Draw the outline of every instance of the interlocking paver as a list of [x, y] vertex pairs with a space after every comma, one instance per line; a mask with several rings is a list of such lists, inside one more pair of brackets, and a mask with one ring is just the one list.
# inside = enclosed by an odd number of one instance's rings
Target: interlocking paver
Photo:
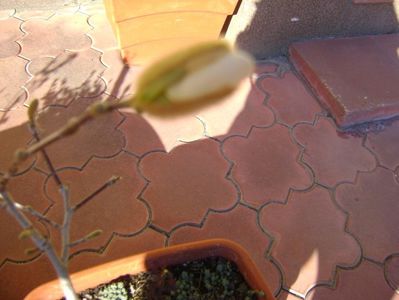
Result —
[[102, 14], [98, 13], [89, 17], [88, 22], [93, 28], [87, 34], [92, 38], [93, 42], [93, 47], [94, 47], [104, 52], [114, 49], [119, 49], [117, 40], [112, 30], [112, 28], [105, 14], [103, 12]]
[[21, 38], [20, 42], [22, 46], [22, 56], [32, 59], [42, 56], [56, 56], [60, 54], [65, 50], [76, 51], [87, 49], [91, 46], [91, 40], [84, 32], [90, 31], [90, 27], [87, 21], [87, 15], [79, 14], [71, 15], [55, 15], [46, 20], [47, 19], [36, 18], [30, 19], [23, 23], [21, 28], [27, 34]]
[[[138, 160], [134, 157], [125, 153], [122, 153], [111, 160], [107, 159], [92, 159], [85, 168], [81, 171], [70, 169], [66, 169], [58, 173], [61, 179], [69, 188], [71, 192], [71, 201], [72, 205], [76, 205], [106, 183], [113, 176], [121, 176], [120, 180], [112, 186], [103, 191], [90, 201], [79, 209], [73, 216], [73, 220], [71, 228], [71, 242], [81, 238], [95, 230], [100, 229], [104, 232], [98, 237], [85, 243], [76, 246], [72, 249], [73, 253], [79, 250], [92, 248], [96, 249], [105, 245], [114, 232], [127, 235], [137, 233], [145, 227], [148, 221], [149, 213], [145, 204], [136, 199], [137, 196], [144, 186], [144, 182], [139, 175], [136, 166]], [[57, 186], [53, 180], [48, 180], [46, 186], [46, 192], [49, 197], [55, 204], [48, 213], [48, 217], [61, 223], [63, 208], [62, 200]], [[54, 230], [52, 233], [52, 239], [58, 246], [59, 238], [59, 232]]]
[[353, 181], [358, 171], [370, 171], [375, 168], [376, 162], [372, 154], [366, 148], [362, 147], [362, 138], [346, 134], [339, 133], [330, 119], [322, 117], [317, 120], [315, 125], [305, 124], [298, 125], [294, 130], [294, 136], [298, 142], [306, 148], [303, 157], [303, 161], [310, 165], [314, 171], [318, 182], [328, 186], [333, 186], [342, 181]]
[[103, 77], [107, 84], [107, 92], [112, 95], [119, 98], [125, 98], [130, 97], [134, 94], [135, 88], [135, 84], [140, 73], [143, 67], [125, 65], [122, 60], [121, 53], [119, 49], [115, 50], [111, 50], [107, 51], [102, 55], [101, 60], [107, 67], [104, 72]]
[[288, 194], [289, 188], [300, 189], [305, 189], [311, 186], [312, 180], [308, 171], [297, 160], [300, 154], [300, 149], [292, 141], [287, 128], [280, 125], [274, 125], [273, 127], [265, 129], [254, 128], [248, 137], [235, 137], [227, 139], [224, 143], [223, 150], [227, 158], [233, 161], [232, 176], [239, 185], [242, 192], [242, 197], [244, 201], [253, 205], [258, 206], [272, 200], [284, 200]]
[[344, 231], [345, 227], [346, 215], [335, 206], [327, 190], [317, 187], [307, 192], [295, 192], [290, 194], [287, 205], [277, 204], [267, 205], [260, 211], [260, 225], [274, 237], [274, 243], [270, 253], [279, 262], [284, 273], [287, 287], [304, 295], [315, 284], [327, 282], [332, 282], [336, 266], [354, 266], [359, 262], [361, 253], [360, 248], [354, 238]]
[[158, 135], [158, 133], [146, 120], [141, 114], [134, 113], [131, 109], [127, 110], [123, 110], [123, 113], [126, 117], [122, 124], [117, 128], [122, 131], [126, 140], [126, 145], [125, 143], [124, 149], [134, 154], [141, 156], [148, 152], [156, 150], [164, 150], [164, 146], [161, 139]]
[[266, 96], [256, 85], [251, 83], [251, 80], [246, 80], [239, 86], [238, 90], [221, 102], [211, 106], [207, 107], [198, 113], [198, 115], [206, 124], [206, 135], [222, 139], [230, 135], [247, 135], [252, 126], [266, 127], [271, 125], [274, 121], [274, 116], [271, 110], [263, 104]]
[[23, 36], [23, 32], [19, 29], [22, 22], [15, 18], [8, 18], [4, 20], [0, 20], [0, 59], [12, 56], [18, 55], [20, 51], [20, 46], [16, 42], [19, 38]]
[[[81, 168], [92, 156], [105, 158], [114, 156], [121, 151], [125, 143], [123, 133], [117, 127], [123, 119], [122, 114], [115, 112], [101, 116], [85, 124], [74, 134], [46, 148], [47, 152], [56, 168], [69, 167]], [[72, 117], [80, 114], [92, 103], [99, 99], [95, 98], [80, 98], [76, 100], [67, 108], [57, 106], [49, 107], [40, 114], [37, 121], [39, 125], [40, 135], [44, 137], [63, 125]], [[42, 170], [48, 171], [45, 161], [40, 154], [36, 166]]]
[[211, 213], [207, 218], [202, 228], [198, 228], [185, 226], [174, 231], [168, 242], [172, 245], [179, 244], [186, 242], [201, 240], [212, 238], [226, 238], [234, 241], [243, 246], [249, 253], [259, 268], [268, 284], [272, 292], [279, 292], [281, 285], [281, 280], [279, 272], [274, 264], [265, 258], [265, 253], [271, 240], [261, 231], [257, 224], [257, 212], [240, 205], [233, 210], [229, 212], [221, 214], [215, 213]]
[[[4, 174], [11, 167], [13, 160], [15, 151], [20, 148], [26, 147], [32, 138], [32, 136], [26, 123], [8, 128], [6, 128], [0, 131], [0, 141], [7, 141], [1, 143], [0, 152], [0, 174]], [[28, 160], [22, 163], [19, 167], [18, 173], [24, 172], [30, 168], [33, 164], [35, 158], [29, 158]], [[6, 119], [4, 122], [10, 123]], [[6, 127], [6, 124], [2, 124], [2, 126]], [[5, 118], [9, 118], [6, 115]]]
[[399, 213], [399, 202], [397, 201], [399, 193], [399, 185], [392, 172], [382, 168], [377, 168], [373, 173], [360, 173], [357, 180], [354, 184], [345, 183], [338, 186], [336, 190], [336, 200], [341, 207], [349, 213], [348, 231], [352, 233], [360, 242], [362, 246], [364, 256], [374, 259], [376, 261], [383, 262], [385, 258], [399, 249], [399, 237], [398, 233], [399, 221], [397, 217]]
[[64, 52], [55, 58], [46, 57], [42, 57], [35, 59], [29, 64], [27, 69], [33, 77], [26, 85], [30, 95], [30, 99], [39, 98], [42, 107], [52, 104], [67, 105], [75, 99], [79, 97], [95, 97], [100, 95], [106, 90], [106, 85], [101, 76], [106, 67], [100, 62], [101, 53], [92, 49], [76, 53]]
[[340, 270], [338, 277], [337, 285], [335, 289], [330, 289], [332, 288], [322, 286], [314, 288], [307, 296], [305, 300], [356, 299], [362, 299], [375, 300], [386, 299], [395, 300], [399, 299], [399, 295], [394, 292], [385, 282], [382, 268], [374, 264], [364, 260], [359, 267], [353, 270], [343, 271], [345, 270]]
[[0, 78], [5, 78], [8, 80], [0, 80], [0, 111], [6, 111], [18, 108], [26, 101], [27, 97], [26, 91], [23, 87], [25, 83], [29, 80], [29, 75], [25, 72], [25, 67], [28, 61], [16, 56], [0, 59]]
[[13, 300], [21, 300], [34, 288], [47, 281], [54, 279], [55, 274], [48, 258], [43, 255], [41, 257], [30, 263], [24, 264], [19, 264], [8, 262], [0, 269], [0, 283], [1, 289], [0, 294], [2, 299]]
[[381, 164], [389, 168], [394, 169], [399, 165], [399, 158], [397, 154], [399, 153], [399, 137], [398, 133], [399, 129], [399, 122], [397, 121], [390, 125], [391, 126], [386, 126], [383, 131], [377, 132], [372, 132], [367, 135], [367, 139], [366, 144], [377, 156]]
[[315, 114], [320, 112], [321, 108], [314, 97], [310, 93], [302, 82], [291, 72], [285, 72], [282, 78], [278, 78], [268, 77], [261, 80], [260, 84], [263, 90], [269, 94], [268, 105], [274, 108], [278, 119], [285, 124], [292, 126], [299, 122], [311, 122], [315, 119]]
[[391, 288], [397, 291], [399, 290], [399, 253], [397, 253], [385, 260], [384, 268], [385, 276]]
[[0, 10], [0, 20], [7, 19], [15, 14], [16, 10], [14, 9], [2, 9], [4, 10]]
[[238, 198], [236, 189], [225, 177], [229, 168], [228, 162], [223, 158], [219, 148], [219, 143], [208, 139], [187, 144], [178, 147], [168, 154], [161, 152], [151, 153], [142, 160], [140, 166], [141, 173], [151, 182], [142, 195], [150, 205], [153, 213], [153, 223], [158, 226], [168, 231], [177, 225], [184, 223], [200, 223], [208, 210], [225, 210], [234, 206]]
[[[23, 205], [29, 205], [39, 212], [44, 213], [46, 209], [50, 206], [51, 202], [47, 200], [44, 194], [43, 188], [46, 176], [31, 169], [30, 171], [20, 176], [15, 177], [10, 180], [8, 186], [8, 190], [12, 198], [17, 202]], [[33, 258], [36, 255], [27, 255], [24, 251], [35, 246], [29, 239], [22, 240], [18, 239], [18, 235], [22, 230], [20, 226], [13, 217], [11, 217], [7, 211], [3, 209], [0, 209], [0, 237], [1, 241], [0, 252], [0, 267], [5, 259], [10, 259], [14, 261], [25, 261]], [[43, 224], [38, 223], [35, 218], [30, 216], [30, 219], [44, 235], [48, 233]], [[0, 278], [2, 277], [0, 268]]]

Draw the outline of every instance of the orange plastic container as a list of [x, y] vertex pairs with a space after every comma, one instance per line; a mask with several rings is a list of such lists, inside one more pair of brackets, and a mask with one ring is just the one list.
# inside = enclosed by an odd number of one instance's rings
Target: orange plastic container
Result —
[[[189, 243], [151, 251], [117, 260], [95, 267], [70, 275], [76, 291], [80, 292], [85, 290], [110, 281], [126, 274], [136, 274], [140, 272], [151, 270], [209, 257], [223, 257], [235, 263], [243, 276], [252, 289], [264, 291], [265, 296], [258, 299], [267, 300], [275, 300], [269, 289], [269, 288], [262, 275], [248, 253], [240, 246], [234, 242], [223, 239], [212, 239], [202, 241]], [[51, 300], [60, 299], [63, 295], [58, 280], [55, 280], [38, 287], [26, 296], [25, 300]]]
[[108, 18], [111, 23], [119, 44], [124, 61], [131, 65], [138, 65], [148, 63], [170, 52], [200, 41], [218, 39], [229, 18], [236, 12], [239, 0], [117, 0], [104, 0]]

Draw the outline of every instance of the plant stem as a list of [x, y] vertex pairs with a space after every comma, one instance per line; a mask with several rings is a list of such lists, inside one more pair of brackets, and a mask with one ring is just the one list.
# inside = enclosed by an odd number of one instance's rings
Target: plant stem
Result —
[[64, 209], [64, 218], [63, 223], [61, 229], [62, 244], [61, 255], [61, 260], [65, 266], [67, 266], [69, 257], [69, 249], [70, 233], [70, 229], [73, 212], [73, 210], [71, 206], [70, 205], [70, 201], [69, 192], [68, 188], [63, 185], [62, 184], [60, 191], [61, 194], [63, 199]]
[[7, 211], [13, 216], [24, 230], [30, 230], [31, 232], [30, 237], [37, 247], [41, 250], [46, 253], [56, 272], [59, 279], [62, 290], [67, 300], [78, 300], [71, 281], [66, 267], [60, 260], [57, 255], [53, 247], [33, 226], [29, 219], [16, 207], [15, 202], [11, 198], [9, 194], [5, 191], [0, 191], [0, 194], [5, 202]]
[[112, 111], [116, 109], [125, 107], [130, 106], [130, 100], [123, 101], [114, 103], [106, 102], [98, 102], [91, 105], [80, 115], [76, 117], [72, 118], [62, 127], [44, 138], [39, 142], [32, 145], [26, 149], [23, 153], [23, 157], [20, 158], [22, 161], [46, 147], [52, 144], [57, 141], [63, 137], [70, 135], [74, 133], [84, 124], [89, 121], [98, 116]]

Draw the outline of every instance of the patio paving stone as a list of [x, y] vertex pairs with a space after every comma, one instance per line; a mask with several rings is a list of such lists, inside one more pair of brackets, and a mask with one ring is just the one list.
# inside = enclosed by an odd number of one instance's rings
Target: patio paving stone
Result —
[[92, 46], [95, 48], [105, 52], [111, 50], [115, 49], [119, 49], [117, 40], [112, 30], [112, 28], [104, 12], [98, 13], [93, 15], [88, 18], [88, 24], [93, 28], [87, 33], [93, 41]]
[[395, 120], [391, 125], [387, 126], [381, 131], [371, 132], [367, 135], [367, 139], [366, 144], [377, 156], [380, 163], [384, 166], [393, 170], [399, 166], [399, 158], [397, 154], [399, 153], [399, 137], [398, 133], [399, 127], [399, 122]]
[[309, 188], [312, 184], [312, 178], [310, 172], [302, 165], [297, 161], [300, 155], [300, 148], [294, 144], [286, 127], [279, 125], [275, 125], [270, 128], [253, 128], [248, 137], [237, 136], [226, 139], [223, 145], [223, 151], [227, 158], [232, 161], [233, 165], [231, 173], [231, 177], [235, 180], [240, 187], [243, 201], [250, 204], [258, 207], [272, 200], [277, 200], [282, 201], [287, 197], [289, 189], [304, 189]]
[[337, 266], [353, 267], [360, 261], [361, 253], [359, 245], [353, 237], [345, 232], [346, 215], [335, 206], [328, 191], [319, 186], [307, 192], [295, 192], [291, 193], [285, 205], [279, 203], [267, 205], [260, 211], [260, 224], [273, 238], [273, 244], [270, 253], [280, 264], [285, 278], [285, 286], [303, 295], [313, 286], [320, 283], [332, 282], [335, 271]]
[[[46, 176], [34, 170], [31, 170], [24, 174], [13, 178], [8, 183], [8, 192], [15, 201], [23, 205], [29, 205], [39, 212], [44, 213], [52, 203], [45, 197], [43, 186]], [[24, 253], [26, 249], [34, 247], [34, 244], [28, 239], [22, 240], [18, 238], [18, 236], [22, 230], [20, 226], [13, 217], [11, 217], [7, 211], [1, 208], [0, 213], [0, 236], [1, 241], [0, 248], [0, 266], [4, 263], [6, 259], [19, 262], [31, 260], [35, 255], [28, 255]], [[49, 234], [43, 224], [40, 224], [34, 217], [30, 216], [29, 218], [34, 225], [45, 235]]]
[[5, 58], [0, 59], [0, 78], [5, 78], [9, 79], [0, 82], [0, 111], [7, 111], [21, 107], [27, 99], [28, 96], [25, 89], [23, 87], [30, 77], [25, 71], [25, 67], [28, 61], [16, 56]]
[[363, 255], [374, 260], [382, 263], [387, 256], [398, 251], [399, 247], [399, 236], [396, 229], [399, 228], [399, 203], [398, 199], [399, 191], [399, 185], [395, 178], [394, 174], [390, 171], [379, 167], [373, 173], [360, 173], [355, 183], [344, 183], [338, 186], [336, 190], [336, 202], [349, 214], [348, 229], [361, 243], [363, 250]]
[[[0, 133], [0, 141], [8, 141], [1, 144], [0, 150], [0, 174], [6, 173], [11, 166], [13, 161], [15, 150], [26, 147], [32, 139], [32, 136], [28, 127], [26, 123], [13, 127], [3, 129]], [[32, 167], [35, 157], [29, 158], [19, 166], [18, 174], [22, 173], [26, 171]]]
[[12, 56], [18, 55], [21, 49], [19, 45], [15, 42], [24, 35], [20, 28], [22, 21], [12, 17], [0, 21], [0, 59]]
[[153, 214], [152, 223], [164, 230], [169, 231], [175, 227], [184, 223], [199, 224], [209, 209], [220, 211], [231, 209], [238, 201], [237, 191], [232, 183], [225, 178], [230, 166], [220, 152], [219, 143], [209, 139], [186, 144], [176, 148], [169, 153], [159, 152], [153, 152], [144, 157], [140, 163], [141, 172], [149, 182], [142, 196], [149, 204]]
[[362, 147], [362, 138], [348, 134], [340, 133], [335, 127], [331, 119], [321, 117], [317, 119], [315, 124], [300, 124], [294, 128], [294, 136], [297, 141], [306, 148], [303, 157], [303, 161], [309, 165], [314, 170], [317, 182], [329, 186], [334, 186], [341, 181], [353, 181], [358, 171], [370, 171], [374, 169], [376, 165], [375, 158], [366, 148]]
[[[20, 42], [22, 46], [22, 56], [32, 59], [42, 56], [57, 56], [66, 50], [75, 51], [84, 50], [90, 48], [92, 41], [84, 32], [90, 31], [90, 27], [87, 21], [88, 16], [81, 14], [75, 14], [72, 19], [69, 15], [54, 15], [47, 20], [46, 19], [36, 18], [29, 19], [23, 23], [21, 28], [26, 34], [21, 38]], [[40, 43], [36, 42], [39, 40], [41, 41]], [[46, 48], [42, 46], [46, 44]]]
[[[56, 143], [47, 147], [47, 152], [56, 168], [71, 167], [80, 168], [84, 166], [89, 159], [93, 157], [106, 158], [112, 157], [118, 154], [124, 146], [125, 140], [123, 133], [117, 127], [122, 122], [124, 117], [116, 111], [106, 115], [100, 116], [81, 127], [75, 134], [68, 136]], [[57, 106], [48, 107], [40, 113], [37, 121], [40, 129], [40, 133], [42, 137], [47, 135], [67, 122], [71, 117], [76, 116], [83, 112], [88, 106], [97, 100], [104, 100], [101, 98], [78, 98], [68, 108]], [[37, 167], [44, 171], [48, 171], [47, 165], [40, 154], [38, 157]]]
[[41, 256], [30, 263], [22, 264], [18, 264], [9, 262], [4, 265], [1, 270], [0, 282], [1, 288], [1, 296], [5, 299], [12, 299], [21, 300], [34, 288], [45, 282], [52, 280], [56, 275], [54, 270], [47, 257]]
[[387, 35], [367, 36], [352, 38], [340, 38], [294, 43], [290, 48], [291, 57], [297, 67], [316, 92], [319, 98], [330, 111], [339, 126], [344, 127], [360, 123], [389, 118], [399, 115], [399, 88], [397, 83], [399, 76], [399, 63], [397, 51], [399, 44], [399, 34], [385, 34]]
[[[71, 242], [81, 238], [95, 230], [100, 229], [104, 232], [99, 237], [76, 246], [72, 249], [72, 253], [85, 249], [97, 249], [105, 245], [114, 233], [125, 235], [133, 235], [146, 227], [149, 220], [149, 212], [147, 206], [136, 198], [144, 187], [144, 181], [140, 176], [136, 168], [137, 158], [125, 153], [121, 154], [111, 160], [93, 158], [81, 171], [68, 168], [58, 172], [61, 179], [69, 188], [71, 192], [70, 196], [72, 205], [76, 205], [106, 183], [113, 176], [121, 176], [120, 180], [112, 186], [103, 191], [74, 213], [71, 229]], [[47, 180], [46, 185], [46, 194], [55, 204], [50, 210], [47, 216], [51, 219], [61, 223], [63, 214], [62, 200], [54, 180]], [[52, 230], [51, 236], [56, 245], [60, 243], [58, 230]]]
[[[292, 72], [287, 72], [283, 74], [283, 80], [280, 78], [268, 77], [260, 80], [260, 86], [269, 96], [267, 102], [269, 106], [273, 108], [277, 115], [277, 119], [281, 122], [290, 126], [294, 126], [297, 122], [313, 122], [316, 114], [321, 112], [320, 105], [315, 100], [306, 87]], [[287, 85], [291, 87], [288, 90]]]
[[396, 294], [385, 282], [382, 268], [368, 261], [363, 261], [359, 267], [353, 270], [340, 270], [337, 281], [337, 285], [335, 289], [330, 289], [332, 288], [322, 286], [314, 288], [307, 296], [305, 299], [310, 300], [361, 299], [375, 300], [386, 299], [395, 300], [399, 299], [399, 294]]
[[277, 267], [266, 258], [266, 251], [271, 241], [269, 237], [263, 233], [257, 223], [257, 212], [241, 205], [239, 205], [230, 211], [225, 213], [210, 213], [206, 219], [203, 225], [199, 228], [191, 226], [184, 226], [173, 232], [169, 240], [169, 245], [174, 245], [192, 241], [204, 240], [211, 238], [226, 238], [236, 242], [244, 247], [250, 254], [252, 258], [262, 273], [268, 284], [272, 292], [279, 293], [281, 286], [281, 275]]
[[399, 291], [399, 253], [397, 253], [389, 257], [385, 262], [384, 267], [385, 277], [392, 289]]
[[47, 57], [40, 57], [31, 61], [28, 66], [28, 71], [33, 77], [26, 85], [29, 92], [30, 100], [35, 98], [39, 99], [41, 103], [41, 107], [45, 107], [52, 104], [62, 105], [66, 106], [78, 97], [96, 97], [102, 94], [106, 89], [106, 84], [101, 77], [106, 67], [100, 62], [101, 53], [93, 49], [89, 49], [77, 53], [73, 53], [65, 51], [55, 58]]

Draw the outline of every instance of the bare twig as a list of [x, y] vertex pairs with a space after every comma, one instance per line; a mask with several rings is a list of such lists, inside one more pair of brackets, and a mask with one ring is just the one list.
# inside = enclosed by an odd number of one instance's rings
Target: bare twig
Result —
[[110, 179], [95, 191], [77, 204], [73, 207], [73, 211], [75, 211], [79, 209], [86, 204], [96, 196], [103, 191], [114, 184], [119, 180], [122, 178], [118, 176], [112, 176]]
[[64, 265], [59, 259], [54, 249], [50, 243], [35, 229], [30, 221], [24, 214], [24, 213], [17, 208], [14, 201], [8, 193], [4, 191], [0, 191], [3, 200], [6, 204], [7, 210], [17, 221], [23, 229], [29, 231], [29, 235], [32, 240], [39, 249], [46, 253], [54, 268], [60, 281], [60, 285], [67, 300], [78, 300], [73, 288], [67, 269]]
[[60, 190], [60, 191], [62, 195], [64, 207], [64, 218], [63, 223], [61, 229], [62, 244], [61, 255], [61, 261], [66, 265], [68, 264], [69, 254], [70, 231], [70, 227], [73, 213], [73, 209], [70, 204], [70, 200], [69, 189], [65, 186], [63, 185]]
[[73, 247], [85, 242], [86, 242], [97, 237], [101, 234], [102, 234], [102, 230], [98, 229], [88, 234], [84, 237], [75, 241], [70, 243], [69, 247]]
[[37, 218], [40, 220], [44, 221], [54, 227], [58, 229], [62, 228], [61, 227], [60, 224], [57, 223], [51, 220], [44, 215], [34, 209], [30, 206], [25, 206], [19, 203], [14, 201], [16, 208], [26, 213], [28, 213]]

